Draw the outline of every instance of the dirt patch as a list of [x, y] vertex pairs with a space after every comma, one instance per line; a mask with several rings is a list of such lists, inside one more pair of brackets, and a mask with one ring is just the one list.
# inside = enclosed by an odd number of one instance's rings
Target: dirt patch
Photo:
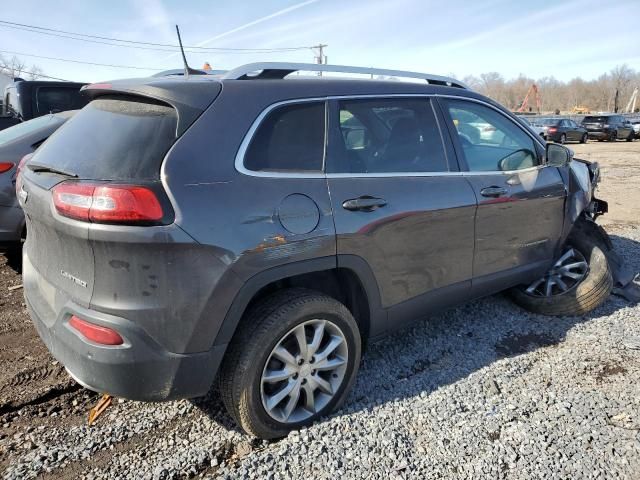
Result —
[[603, 225], [618, 225], [622, 226], [637, 225], [639, 219], [637, 207], [640, 203], [640, 188], [636, 188], [640, 183], [640, 141], [629, 142], [623, 141], [613, 142], [604, 142], [590, 141], [586, 144], [571, 144], [567, 146], [575, 151], [576, 157], [589, 161], [598, 162], [601, 168], [601, 180], [596, 195], [609, 203], [609, 212], [597, 221]]
[[[36, 420], [39, 425], [54, 425], [62, 423], [70, 425], [85, 421], [87, 410], [93, 402], [93, 394], [80, 388], [66, 373], [64, 369], [50, 354], [38, 336], [29, 318], [24, 302], [22, 289], [9, 290], [9, 288], [21, 284], [21, 276], [7, 265], [6, 258], [0, 254], [0, 366], [0, 439], [12, 436], [22, 428], [33, 425]], [[0, 471], [8, 463], [8, 452], [0, 448]]]
[[602, 368], [596, 375], [596, 381], [601, 384], [606, 378], [616, 375], [624, 375], [627, 371], [627, 369], [621, 365], [617, 363], [610, 362], [605, 364]]

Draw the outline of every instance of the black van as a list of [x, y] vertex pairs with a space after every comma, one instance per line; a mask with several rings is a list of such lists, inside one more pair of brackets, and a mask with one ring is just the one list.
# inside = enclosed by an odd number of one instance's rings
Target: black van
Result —
[[47, 114], [80, 109], [88, 103], [88, 99], [81, 96], [79, 92], [84, 83], [53, 81], [25, 81], [17, 78], [13, 83], [4, 88], [2, 116], [0, 119], [0, 130], [20, 122], [32, 119]]

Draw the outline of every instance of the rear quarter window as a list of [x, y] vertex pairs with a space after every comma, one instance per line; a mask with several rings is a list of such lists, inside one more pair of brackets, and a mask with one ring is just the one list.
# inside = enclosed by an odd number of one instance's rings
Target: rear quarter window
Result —
[[84, 179], [107, 180], [159, 180], [162, 160], [176, 138], [177, 113], [171, 106], [140, 98], [115, 96], [100, 98], [93, 101], [80, 111], [51, 137], [37, 152], [31, 161], [73, 173]]
[[323, 170], [325, 139], [325, 102], [309, 102], [278, 107], [267, 115], [256, 131], [244, 156], [244, 167], [251, 171], [282, 172], [318, 172]]

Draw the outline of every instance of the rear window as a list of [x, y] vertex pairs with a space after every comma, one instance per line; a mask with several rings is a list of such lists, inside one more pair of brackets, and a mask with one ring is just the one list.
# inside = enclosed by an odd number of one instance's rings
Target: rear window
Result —
[[583, 118], [583, 123], [606, 123], [609, 119], [609, 117], [601, 116], [587, 116]]
[[52, 115], [47, 115], [15, 125], [15, 126], [0, 131], [0, 146], [4, 145], [27, 135], [37, 132], [38, 130], [51, 128], [63, 122], [62, 120]]
[[37, 114], [55, 113], [80, 108], [87, 103], [85, 98], [80, 95], [78, 88], [60, 87], [38, 87], [35, 100]]
[[155, 180], [159, 179], [162, 160], [176, 138], [177, 114], [172, 107], [145, 99], [130, 97], [102, 97], [93, 101], [80, 111], [48, 140], [32, 159], [33, 163], [37, 163], [54, 167], [75, 174], [84, 179], [104, 180]]

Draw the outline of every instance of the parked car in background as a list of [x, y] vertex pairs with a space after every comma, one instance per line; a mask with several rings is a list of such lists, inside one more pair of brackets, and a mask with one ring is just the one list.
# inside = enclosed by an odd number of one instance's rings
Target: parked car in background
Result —
[[15, 185], [17, 172], [22, 159], [27, 155], [32, 153], [53, 133], [77, 112], [75, 110], [42, 116], [0, 131], [0, 250], [4, 251], [12, 267], [17, 268], [20, 263], [22, 242], [26, 236], [26, 232], [24, 215], [16, 197], [16, 190]]
[[640, 121], [632, 121], [632, 127], [634, 131], [635, 137], [635, 138], [640, 139]]
[[19, 79], [5, 87], [2, 115], [0, 119], [0, 130], [7, 128], [17, 123], [53, 113], [81, 109], [89, 100], [80, 94], [80, 89], [85, 83], [44, 81], [26, 81]]
[[595, 139], [599, 141], [616, 141], [617, 139], [633, 141], [635, 134], [632, 124], [621, 115], [617, 114], [603, 114], [599, 115], [593, 115], [585, 116], [582, 122], [582, 126], [587, 130], [589, 139]]
[[582, 126], [570, 119], [556, 118], [545, 118], [543, 119], [536, 120], [536, 125], [543, 129], [543, 137], [548, 141], [552, 141], [563, 144], [568, 141], [573, 141], [583, 143], [587, 142], [588, 138], [588, 131]]
[[[593, 195], [599, 177], [597, 164], [572, 159], [572, 152], [561, 144], [545, 143], [508, 110], [451, 78], [418, 73], [310, 64], [266, 63], [245, 65], [216, 78], [210, 75], [121, 80], [85, 88], [92, 101], [40, 148], [19, 175], [20, 203], [26, 213], [28, 234], [23, 255], [23, 282], [27, 308], [45, 345], [78, 382], [92, 390], [145, 401], [203, 396], [214, 383], [229, 413], [244, 430], [257, 437], [277, 438], [320, 419], [341, 405], [355, 381], [364, 341], [385, 335], [430, 313], [507, 289], [522, 308], [546, 315], [583, 315], [604, 302], [613, 287], [612, 270], [606, 256], [611, 244], [594, 220], [607, 206]], [[322, 77], [298, 79], [291, 73], [314, 70], [418, 78], [420, 83]], [[476, 125], [490, 126], [498, 134], [484, 139]]]
[[535, 120], [536, 119], [531, 119], [531, 120], [523, 116], [518, 116], [518, 118], [529, 126], [535, 133], [539, 135], [543, 138], [545, 138], [545, 129], [541, 126], [539, 126]]

